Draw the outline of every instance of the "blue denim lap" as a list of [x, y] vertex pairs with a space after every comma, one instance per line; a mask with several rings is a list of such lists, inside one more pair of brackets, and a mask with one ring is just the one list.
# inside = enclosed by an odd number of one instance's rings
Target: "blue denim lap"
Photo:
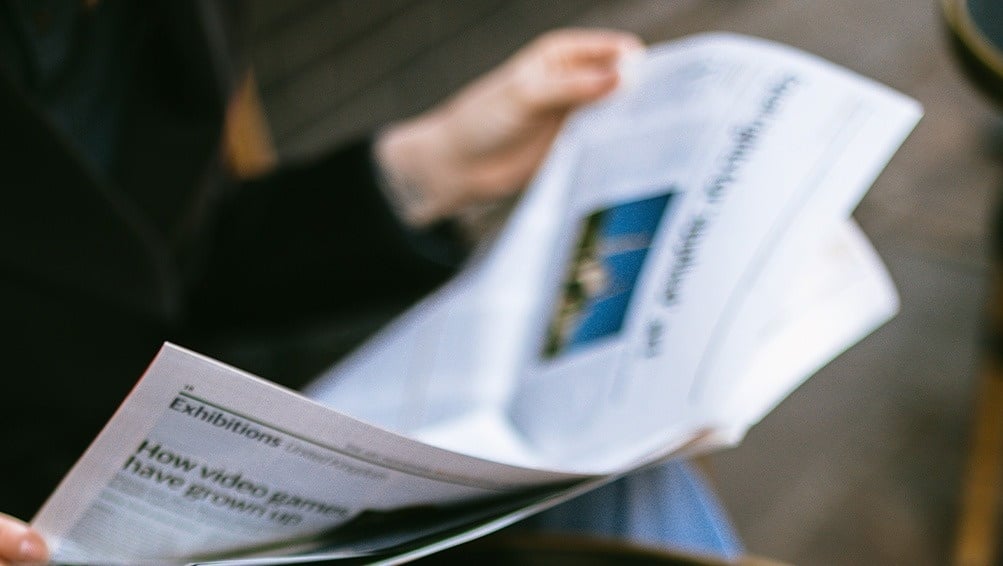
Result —
[[688, 461], [674, 461], [640, 471], [531, 518], [521, 526], [536, 531], [584, 534], [630, 541], [642, 544], [732, 559], [742, 555], [743, 548], [722, 506], [703, 478]]

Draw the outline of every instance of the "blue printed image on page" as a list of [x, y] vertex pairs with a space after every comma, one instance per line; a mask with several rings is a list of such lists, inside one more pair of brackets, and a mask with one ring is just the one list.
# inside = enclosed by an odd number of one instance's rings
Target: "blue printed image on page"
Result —
[[557, 309], [549, 325], [543, 350], [544, 357], [553, 358], [619, 332], [623, 326], [629, 304], [653, 238], [662, 219], [666, 216], [673, 193], [669, 192], [654, 197], [623, 203], [591, 213], [584, 220], [557, 303]]

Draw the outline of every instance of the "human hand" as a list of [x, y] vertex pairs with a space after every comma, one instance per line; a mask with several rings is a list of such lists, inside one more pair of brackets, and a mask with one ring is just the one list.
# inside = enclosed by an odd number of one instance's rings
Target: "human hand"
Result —
[[624, 55], [642, 48], [641, 41], [633, 34], [607, 30], [568, 29], [547, 33], [524, 47], [498, 67], [470, 84], [444, 103], [421, 115], [388, 128], [376, 141], [376, 156], [399, 200], [406, 219], [416, 225], [422, 225], [452, 214], [473, 203], [493, 201], [515, 193], [527, 183], [543, 159], [567, 115], [579, 106], [598, 99], [612, 91], [620, 81], [618, 63]]
[[48, 558], [48, 551], [45, 543], [40, 534], [32, 529], [25, 523], [8, 515], [0, 514], [0, 565], [4, 566], [17, 563], [38, 563], [45, 562]]

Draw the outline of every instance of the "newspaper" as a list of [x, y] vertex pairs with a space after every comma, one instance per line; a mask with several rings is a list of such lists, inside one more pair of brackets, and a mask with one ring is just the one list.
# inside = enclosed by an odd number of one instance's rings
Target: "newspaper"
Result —
[[744, 433], [821, 366], [894, 315], [898, 306], [895, 288], [874, 250], [849, 215], [921, 115], [919, 105], [897, 92], [788, 47], [742, 36], [710, 33], [652, 47], [641, 57], [624, 63], [625, 83], [614, 95], [573, 115], [504, 229], [454, 280], [420, 303], [301, 393], [288, 390], [175, 345], [166, 344], [117, 413], [33, 520], [59, 561], [97, 563], [289, 562], [341, 558], [394, 564], [476, 537], [647, 465], [739, 442]]

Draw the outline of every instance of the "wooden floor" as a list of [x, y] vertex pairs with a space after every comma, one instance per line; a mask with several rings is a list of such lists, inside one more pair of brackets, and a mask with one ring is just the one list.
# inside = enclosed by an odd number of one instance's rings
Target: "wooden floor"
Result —
[[798, 564], [947, 564], [954, 534], [975, 383], [978, 332], [987, 279], [989, 214], [1003, 180], [1003, 123], [986, 100], [970, 88], [952, 62], [933, 0], [847, 0], [816, 2], [718, 0], [492, 1], [411, 0], [368, 2], [364, 18], [354, 3], [301, 1], [261, 4], [257, 11], [260, 71], [264, 97], [283, 156], [299, 155], [385, 120], [422, 109], [544, 28], [565, 24], [610, 26], [635, 30], [651, 43], [707, 30], [728, 30], [770, 38], [806, 49], [918, 98], [927, 114], [854, 214], [889, 265], [902, 295], [901, 315], [820, 372], [750, 433], [742, 446], [712, 457], [714, 481], [747, 546], [758, 554]]

